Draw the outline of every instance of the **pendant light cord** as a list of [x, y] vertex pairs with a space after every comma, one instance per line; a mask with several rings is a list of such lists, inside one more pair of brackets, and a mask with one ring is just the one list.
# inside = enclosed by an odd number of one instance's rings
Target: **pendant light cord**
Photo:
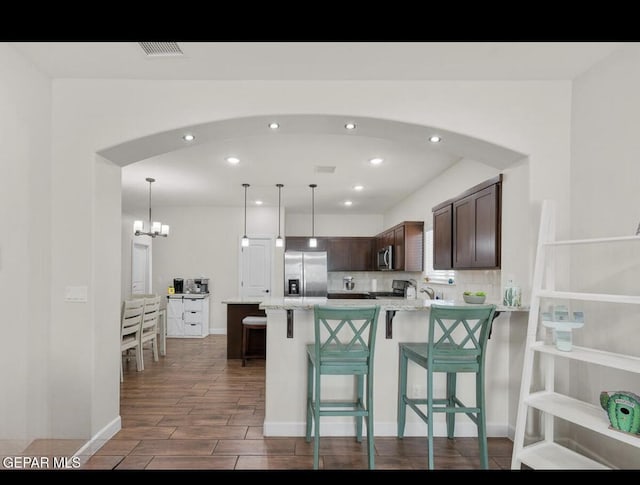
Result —
[[149, 179], [149, 231], [151, 231], [152, 219], [151, 199], [151, 187], [152, 183]]
[[248, 183], [244, 183], [243, 185], [244, 189], [244, 236], [242, 236], [246, 238], [247, 230], [246, 232], [247, 216], [247, 189], [250, 185]]
[[280, 238], [281, 234], [281, 190], [283, 186], [283, 184], [277, 184], [278, 189], [279, 193], [278, 204], [278, 238]]
[[314, 210], [315, 204], [315, 188], [318, 186], [315, 184], [311, 184], [309, 185], [312, 189], [312, 238], [316, 237], [315, 236], [315, 208]]

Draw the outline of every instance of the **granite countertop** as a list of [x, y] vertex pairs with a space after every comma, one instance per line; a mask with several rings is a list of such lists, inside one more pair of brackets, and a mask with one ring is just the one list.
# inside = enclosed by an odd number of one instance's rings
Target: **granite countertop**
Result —
[[222, 304], [259, 304], [266, 300], [256, 297], [235, 297], [233, 298], [228, 298], [221, 301]]
[[167, 298], [181, 298], [198, 299], [202, 299], [210, 296], [210, 293], [174, 293], [176, 294], [171, 294], [167, 295]]
[[[435, 300], [418, 298], [416, 299], [378, 298], [374, 300], [368, 299], [338, 299], [316, 298], [266, 298], [260, 304], [260, 308], [267, 310], [311, 310], [316, 304], [332, 306], [355, 307], [373, 306], [375, 305], [380, 306], [382, 310], [401, 311], [422, 311], [427, 310], [434, 304], [438, 305], [457, 306], [473, 306], [472, 304], [468, 304], [461, 300]], [[504, 306], [500, 304], [496, 304], [496, 310], [504, 312], [524, 311], [528, 311], [528, 307], [513, 308]], [[486, 304], [493, 304], [490, 301]]]

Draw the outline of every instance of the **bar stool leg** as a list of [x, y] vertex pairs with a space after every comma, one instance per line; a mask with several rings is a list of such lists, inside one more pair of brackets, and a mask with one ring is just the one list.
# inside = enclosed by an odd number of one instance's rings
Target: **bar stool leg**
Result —
[[374, 459], [375, 461], [374, 435], [373, 402], [373, 375], [370, 373], [367, 374], [367, 401], [366, 405], [367, 409], [367, 428], [368, 450], [369, 469], [373, 470], [375, 467]]
[[[447, 375], [447, 406], [450, 407], [455, 408], [456, 405], [454, 400], [456, 393], [456, 380], [457, 374], [454, 372], [448, 372]], [[450, 413], [445, 413], [446, 415], [447, 435], [449, 439], [454, 439], [455, 419], [456, 413]]]
[[314, 442], [314, 469], [319, 469], [319, 455], [320, 433], [320, 400], [321, 402], [320, 393], [320, 373], [317, 367], [314, 370], [315, 375], [314, 384], [315, 389], [314, 404], [314, 429], [315, 433]]
[[306, 442], [310, 442], [311, 437], [311, 433], [313, 421], [312, 407], [313, 395], [313, 378], [314, 374], [313, 370], [313, 365], [310, 357], [308, 355], [307, 364], [307, 410], [306, 433]]
[[434, 422], [433, 403], [434, 398], [433, 395], [433, 374], [428, 368], [427, 397], [427, 412], [428, 444], [428, 465], [430, 470], [434, 470], [434, 452], [433, 447], [434, 443], [433, 436], [433, 420]]
[[407, 386], [407, 374], [408, 360], [401, 346], [399, 354], [399, 375], [397, 413], [397, 424], [398, 428], [397, 433], [398, 438], [403, 438], [405, 429], [406, 411], [406, 405], [405, 401]]
[[[360, 405], [364, 405], [364, 375], [356, 375], [357, 383], [357, 401]], [[356, 416], [356, 442], [362, 442], [363, 416]], [[367, 408], [368, 410], [368, 403]]]
[[485, 398], [484, 400], [484, 383], [483, 372], [481, 372], [476, 374], [476, 406], [479, 410], [476, 415], [478, 430], [478, 439], [480, 450], [481, 467], [484, 469], [488, 469], [488, 449], [486, 431]]
[[248, 342], [248, 333], [247, 326], [243, 324], [242, 335], [242, 339], [243, 343], [242, 348], [242, 367], [246, 367], [246, 357]]

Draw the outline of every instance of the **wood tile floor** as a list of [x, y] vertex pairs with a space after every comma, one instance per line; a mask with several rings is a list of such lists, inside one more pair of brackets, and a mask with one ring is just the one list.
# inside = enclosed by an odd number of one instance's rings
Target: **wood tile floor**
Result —
[[[121, 386], [121, 407], [122, 429], [82, 466], [86, 469], [223, 469], [312, 469], [312, 447], [304, 438], [266, 438], [261, 434], [264, 415], [264, 361], [252, 360], [243, 368], [239, 360], [226, 360], [226, 336], [212, 335], [202, 339], [167, 339], [167, 355], [154, 363], [149, 350], [145, 351], [145, 371], [136, 373], [134, 359], [124, 365], [124, 382]], [[376, 469], [427, 469], [427, 447], [425, 438], [409, 438], [379, 437], [375, 439]], [[366, 443], [357, 444], [354, 438], [321, 438], [320, 464], [323, 469], [367, 469]], [[435, 451], [436, 467], [442, 469], [480, 469], [478, 446], [476, 438], [436, 438]], [[489, 438], [490, 469], [509, 469], [513, 442], [505, 438]]]

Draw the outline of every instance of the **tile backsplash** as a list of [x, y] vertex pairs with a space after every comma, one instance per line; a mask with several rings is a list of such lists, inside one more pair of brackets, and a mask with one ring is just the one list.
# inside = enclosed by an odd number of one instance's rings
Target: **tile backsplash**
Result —
[[451, 285], [424, 281], [424, 274], [420, 272], [387, 272], [383, 271], [373, 272], [328, 272], [328, 291], [335, 291], [343, 290], [343, 278], [350, 275], [355, 283], [354, 292], [380, 291], [391, 291], [392, 279], [408, 280], [412, 279], [417, 281], [419, 290], [425, 287], [431, 287], [437, 292], [442, 292], [444, 299], [461, 299], [464, 291], [484, 291], [487, 295], [487, 302], [502, 302], [501, 279], [501, 270], [474, 270], [464, 271], [459, 269], [456, 273], [455, 283]]

